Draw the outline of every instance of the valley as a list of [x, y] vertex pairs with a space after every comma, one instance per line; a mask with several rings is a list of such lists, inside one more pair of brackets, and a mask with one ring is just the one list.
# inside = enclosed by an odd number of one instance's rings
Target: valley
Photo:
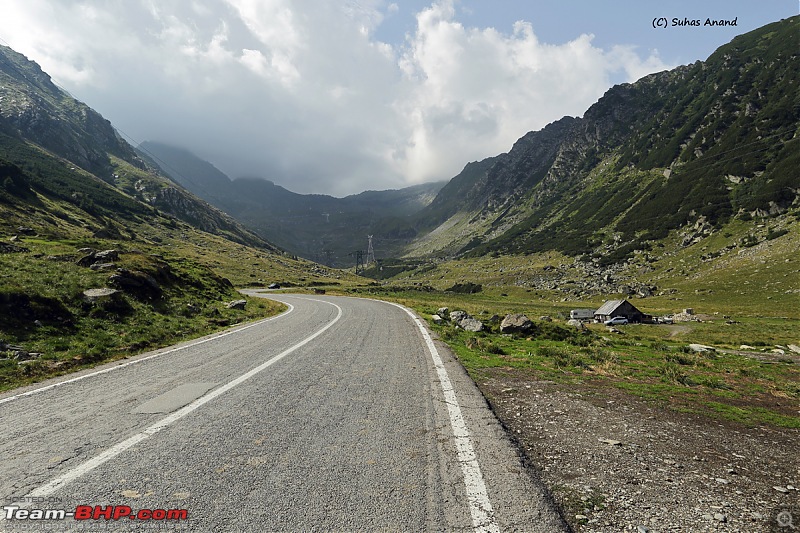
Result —
[[[133, 148], [100, 114], [58, 88], [39, 66], [7, 47], [0, 47], [0, 392], [6, 392], [181, 343], [289, 313], [293, 301], [321, 324], [340, 320], [342, 300], [372, 328], [421, 344], [422, 333], [402, 334], [393, 326], [408, 318], [398, 312], [383, 322], [374, 317], [379, 304], [352, 297], [398, 302], [417, 313], [451, 364], [463, 367], [501, 423], [531, 479], [544, 484], [564, 522], [575, 531], [661, 531], [667, 526], [696, 531], [752, 531], [773, 522], [778, 510], [797, 505], [800, 480], [795, 454], [800, 425], [800, 98], [799, 17], [788, 18], [737, 37], [706, 59], [612, 87], [580, 117], [565, 117], [520, 138], [505, 153], [469, 163], [449, 181], [343, 197], [297, 194], [263, 177], [229, 177], [199, 155], [170, 144], [148, 141]], [[596, 310], [609, 300], [625, 300], [651, 318], [650, 323], [612, 324], [569, 320], [572, 309]], [[264, 338], [292, 338], [298, 350], [317, 336], [303, 337], [297, 317], [294, 332], [260, 331]], [[360, 331], [360, 342], [393, 363], [391, 348]], [[348, 335], [337, 336], [335, 358], [357, 351]], [[375, 260], [355, 266], [366, 257], [367, 236], [373, 237]], [[373, 373], [354, 363], [343, 380]], [[318, 345], [302, 357], [318, 362], [326, 352]], [[261, 347], [229, 348], [257, 359]], [[417, 363], [416, 345], [403, 351]], [[525, 326], [503, 326], [509, 316]], [[358, 326], [344, 319], [353, 338]], [[336, 402], [354, 401], [347, 392]]]

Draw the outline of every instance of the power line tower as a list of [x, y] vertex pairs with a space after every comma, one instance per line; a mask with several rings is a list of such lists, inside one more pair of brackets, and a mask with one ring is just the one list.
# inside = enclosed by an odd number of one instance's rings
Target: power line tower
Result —
[[356, 260], [355, 269], [355, 274], [358, 275], [363, 272], [366, 266], [363, 261], [363, 250], [358, 250], [354, 252], [347, 255], [351, 257], [355, 256]]
[[372, 241], [374, 235], [368, 235], [368, 248], [367, 255], [365, 263], [367, 266], [375, 262], [375, 258], [373, 246]]

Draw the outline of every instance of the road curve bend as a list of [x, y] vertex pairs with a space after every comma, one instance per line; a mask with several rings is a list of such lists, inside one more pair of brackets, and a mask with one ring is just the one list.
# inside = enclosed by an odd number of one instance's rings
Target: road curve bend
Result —
[[[524, 468], [511, 442], [473, 383], [446, 347], [432, 339], [421, 321], [405, 308], [385, 302], [353, 298], [269, 293], [268, 297], [290, 305], [285, 314], [187, 343], [0, 395], [0, 457], [0, 494], [4, 499], [0, 531], [68, 530], [145, 531], [155, 527], [187, 531], [564, 531], [568, 530], [542, 486]], [[95, 512], [88, 520], [63, 519], [53, 513], [34, 523], [35, 511], [76, 510]], [[156, 522], [138, 511], [186, 511]], [[107, 518], [110, 508], [121, 516]]]

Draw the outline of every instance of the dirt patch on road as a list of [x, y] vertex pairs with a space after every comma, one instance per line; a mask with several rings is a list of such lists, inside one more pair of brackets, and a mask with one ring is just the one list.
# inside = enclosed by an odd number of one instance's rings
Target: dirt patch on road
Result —
[[557, 384], [535, 380], [528, 371], [507, 369], [484, 369], [476, 381], [499, 418], [517, 441], [520, 450], [542, 481], [549, 487], [575, 532], [729, 531], [734, 532], [782, 531], [775, 516], [786, 508], [793, 513], [793, 525], [800, 527], [800, 465], [798, 458], [800, 430], [766, 427], [750, 427], [697, 415], [678, 412], [639, 399], [613, 387]]

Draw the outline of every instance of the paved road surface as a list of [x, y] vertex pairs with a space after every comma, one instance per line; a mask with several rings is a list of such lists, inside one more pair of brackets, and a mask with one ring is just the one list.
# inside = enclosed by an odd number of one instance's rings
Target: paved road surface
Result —
[[290, 305], [289, 311], [278, 317], [104, 367], [0, 395], [0, 489], [5, 515], [35, 516], [35, 509], [74, 511], [78, 505], [116, 507], [118, 513], [143, 510], [187, 510], [187, 520], [0, 520], [1, 531], [148, 531], [152, 530], [231, 531], [565, 531], [565, 526], [542, 491], [524, 469], [493, 414], [463, 370], [442, 344], [433, 343], [409, 312], [392, 304], [361, 299], [274, 294], [269, 296]]

